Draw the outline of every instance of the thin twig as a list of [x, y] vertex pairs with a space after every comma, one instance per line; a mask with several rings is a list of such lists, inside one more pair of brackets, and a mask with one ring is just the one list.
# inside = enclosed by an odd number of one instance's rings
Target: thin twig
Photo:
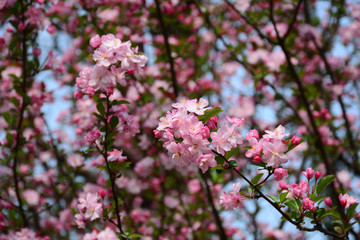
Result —
[[[327, 235], [333, 236], [333, 237], [342, 239], [346, 239], [346, 238], [340, 235], [338, 235], [325, 229], [320, 225], [316, 225], [312, 228], [308, 228], [301, 225], [301, 222], [294, 221], [291, 217], [281, 210], [277, 203], [275, 203], [269, 199], [266, 195], [259, 190], [259, 188], [243, 175], [240, 171], [235, 168], [231, 169], [234, 171], [250, 185], [257, 193], [269, 203], [287, 220], [298, 228], [299, 230], [312, 232], [313, 231], [319, 231]], [[221, 154], [214, 150], [212, 150], [213, 153], [220, 157], [229, 165], [229, 161]]]

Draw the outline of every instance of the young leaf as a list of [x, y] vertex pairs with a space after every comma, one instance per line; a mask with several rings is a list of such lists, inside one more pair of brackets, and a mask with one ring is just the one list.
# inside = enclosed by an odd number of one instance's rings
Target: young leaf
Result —
[[110, 120], [110, 125], [112, 129], [116, 128], [119, 122], [119, 120], [117, 116], [112, 116]]
[[239, 151], [241, 149], [238, 147], [233, 149], [232, 149], [225, 154], [225, 158], [228, 159]]
[[284, 192], [282, 193], [281, 193], [279, 197], [280, 197], [280, 201], [281, 203], [285, 201], [288, 194], [288, 192]]
[[270, 197], [274, 202], [278, 202], [279, 200], [277, 195], [268, 195], [268, 197]]
[[98, 111], [101, 115], [104, 115], [105, 113], [105, 109], [104, 105], [103, 105], [100, 103], [96, 105], [96, 107]]
[[346, 214], [349, 220], [350, 219], [353, 217], [354, 213], [355, 210], [359, 203], [358, 203], [351, 205], [348, 209], [346, 213]]
[[133, 239], [142, 237], [142, 235], [138, 234], [131, 234], [129, 237], [129, 239]]
[[306, 141], [303, 139], [302, 138], [300, 142], [298, 145], [294, 145], [290, 142], [292, 141], [289, 141], [288, 148], [288, 150], [284, 153], [286, 154], [287, 153], [302, 143]]
[[330, 184], [331, 182], [335, 180], [335, 176], [333, 175], [329, 175], [327, 176], [326, 176], [319, 181], [316, 187], [316, 193], [319, 194], [324, 190], [326, 186]]
[[285, 203], [285, 205], [294, 210], [297, 211], [300, 209], [297, 203], [296, 204], [296, 200], [292, 199], [286, 199], [284, 203]]
[[203, 123], [207, 123], [205, 122], [207, 121], [212, 117], [218, 114], [223, 111], [220, 107], [214, 107], [211, 109], [209, 109], [205, 111], [203, 115], [198, 116], [199, 120], [203, 122]]
[[231, 168], [235, 168], [239, 165], [235, 160], [231, 160], [230, 162], [229, 160], [229, 167]]
[[255, 177], [251, 179], [251, 181], [253, 184], [257, 184], [261, 178], [264, 174], [265, 173], [261, 173], [255, 176]]

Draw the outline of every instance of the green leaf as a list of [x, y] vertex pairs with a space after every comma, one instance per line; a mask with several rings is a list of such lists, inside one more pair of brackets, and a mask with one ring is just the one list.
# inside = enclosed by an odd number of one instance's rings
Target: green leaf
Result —
[[9, 133], [6, 134], [6, 139], [8, 143], [9, 146], [12, 146], [13, 144], [13, 135]]
[[250, 146], [245, 146], [241, 148], [245, 149], [252, 149], [252, 147]]
[[284, 192], [282, 193], [281, 193], [279, 197], [280, 197], [280, 201], [281, 203], [285, 201], [288, 194], [288, 192]]
[[315, 202], [315, 203], [322, 200], [326, 198], [325, 196], [312, 196], [314, 197], [310, 197], [310, 200]]
[[297, 200], [291, 199], [286, 199], [284, 203], [285, 203], [285, 205], [292, 209], [296, 211], [300, 210], [300, 209], [296, 201]]
[[276, 195], [268, 195], [268, 197], [270, 197], [274, 202], [278, 202], [279, 200], [278, 196]]
[[117, 116], [112, 116], [110, 120], [110, 125], [112, 129], [116, 128], [119, 122], [119, 120]]
[[329, 175], [327, 176], [326, 176], [319, 181], [316, 187], [316, 193], [319, 194], [324, 190], [326, 186], [330, 184], [331, 182], [335, 180], [335, 176], [333, 175]]
[[138, 234], [132, 234], [127, 238], [131, 239], [138, 238], [142, 237], [142, 235]]
[[216, 156], [215, 159], [217, 161], [218, 165], [222, 165], [221, 166], [223, 165], [225, 161], [222, 157], [218, 156]]
[[7, 123], [10, 125], [12, 124], [11, 117], [11, 115], [7, 112], [3, 112], [2, 115]]
[[232, 149], [225, 154], [225, 158], [228, 159], [239, 151], [241, 149], [238, 147], [233, 149]]
[[100, 103], [96, 105], [96, 107], [98, 111], [101, 115], [105, 115], [105, 109], [104, 105], [103, 105]]
[[265, 173], [261, 173], [255, 176], [255, 177], [251, 179], [251, 184], [252, 182], [255, 186], [257, 184], [264, 174]]
[[306, 141], [303, 139], [302, 138], [300, 142], [298, 145], [294, 145], [290, 142], [292, 141], [289, 141], [288, 148], [288, 149], [285, 153], [285, 154], [292, 150], [293, 149], [298, 146], [302, 143]]
[[251, 162], [251, 165], [253, 165], [265, 168], [266, 166], [266, 164], [262, 162], [259, 163]]
[[18, 99], [14, 97], [12, 97], [9, 99], [11, 103], [12, 102], [17, 108], [20, 104], [20, 103]]
[[214, 107], [211, 109], [209, 109], [205, 111], [203, 115], [198, 116], [199, 120], [203, 122], [203, 123], [207, 123], [205, 122], [207, 121], [212, 117], [217, 115], [218, 114], [223, 111], [220, 107]]
[[351, 205], [348, 209], [346, 213], [346, 216], [350, 219], [354, 217], [353, 214], [354, 216], [354, 212], [359, 203], [354, 203], [356, 204]]
[[124, 104], [129, 104], [131, 103], [125, 100], [113, 100], [112, 103], [113, 105]]
[[231, 168], [235, 168], [239, 165], [235, 160], [231, 160], [230, 162], [229, 160], [229, 167]]

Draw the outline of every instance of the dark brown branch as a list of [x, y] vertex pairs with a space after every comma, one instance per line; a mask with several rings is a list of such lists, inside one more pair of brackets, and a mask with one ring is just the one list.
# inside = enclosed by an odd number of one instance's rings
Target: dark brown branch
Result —
[[[26, 95], [27, 75], [27, 46], [26, 39], [27, 29], [25, 28], [22, 32], [22, 73], [23, 77], [21, 86], [22, 96], [22, 103], [20, 111], [20, 115], [19, 120], [16, 131], [16, 136], [14, 152], [14, 161], [12, 167], [13, 176], [14, 180], [15, 187], [15, 191], [19, 204], [19, 208], [25, 227], [28, 227], [28, 223], [26, 217], [25, 212], [23, 208], [23, 204], [22, 199], [20, 193], [18, 177], [17, 169], [18, 161], [18, 152], [20, 148], [20, 140], [21, 132], [24, 116], [25, 111], [27, 103]], [[25, 17], [24, 15], [26, 10], [24, 5], [24, 1], [21, 1], [21, 21], [25, 24]]]
[[105, 159], [107, 169], [109, 176], [109, 180], [110, 178], [112, 192], [115, 204], [115, 211], [117, 219], [117, 226], [120, 231], [120, 233], [124, 234], [122, 227], [121, 221], [120, 212], [118, 201], [118, 198], [116, 192], [115, 180], [111, 169], [109, 164], [108, 157], [108, 151], [107, 147], [108, 147], [107, 141], [107, 137], [110, 132], [109, 129], [109, 123], [108, 118], [110, 115], [110, 101], [108, 96], [106, 94], [106, 100], [107, 104], [106, 109], [106, 115], [104, 119], [105, 129], [104, 145], [102, 146], [104, 147], [103, 156]]
[[295, 9], [295, 12], [292, 20], [288, 27], [287, 31], [283, 37], [285, 40], [287, 37], [290, 33], [296, 21], [296, 19], [298, 15], [300, 7], [302, 3], [302, 0], [299, 0], [299, 1]]
[[170, 65], [171, 76], [172, 84], [174, 91], [175, 97], [177, 98], [179, 93], [178, 90], [176, 76], [173, 58], [172, 59], [171, 53], [171, 49], [168, 38], [169, 38], [168, 32], [164, 22], [163, 16], [161, 11], [160, 4], [158, 0], [155, 0], [157, 12], [158, 14], [158, 18], [162, 29], [165, 45], [166, 50]]
[[[344, 119], [347, 137], [348, 137], [350, 144], [353, 150], [353, 156], [356, 161], [357, 161], [357, 148], [352, 135], [350, 123], [348, 119], [346, 110], [344, 102], [341, 95], [340, 94], [337, 98], [340, 104], [342, 112]], [[317, 49], [321, 58], [323, 61], [325, 65], [326, 70], [328, 73], [332, 82], [332, 84], [336, 84], [337, 81], [334, 72], [333, 72], [325, 54], [325, 49], [320, 47], [317, 43], [315, 39], [313, 39], [313, 42]]]
[[214, 215], [215, 221], [218, 228], [220, 240], [226, 240], [227, 238], [225, 231], [222, 225], [222, 221], [221, 220], [218, 212], [214, 204], [212, 197], [211, 190], [206, 179], [205, 175], [203, 174], [199, 171], [199, 175], [200, 174], [205, 185], [205, 193], [207, 197], [209, 203], [211, 207], [213, 215]]

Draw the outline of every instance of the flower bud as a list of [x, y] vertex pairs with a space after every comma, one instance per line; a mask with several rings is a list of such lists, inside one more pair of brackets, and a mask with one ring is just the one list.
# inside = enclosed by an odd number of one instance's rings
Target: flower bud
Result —
[[105, 189], [101, 189], [99, 190], [98, 191], [98, 195], [103, 198], [106, 196], [106, 190]]
[[318, 172], [315, 172], [315, 178], [316, 180], [319, 179], [322, 174], [320, 171], [316, 171]]
[[56, 27], [53, 25], [52, 25], [48, 27], [47, 32], [51, 34], [54, 34], [56, 30]]
[[96, 48], [100, 46], [101, 44], [101, 39], [99, 35], [98, 34], [94, 36], [90, 39], [90, 43], [91, 47]]
[[41, 55], [41, 49], [37, 48], [34, 48], [33, 51], [34, 56], [37, 57]]
[[160, 139], [161, 138], [161, 134], [160, 131], [156, 130], [153, 130], [153, 132], [155, 136], [156, 139]]
[[279, 187], [282, 189], [288, 189], [288, 185], [284, 182], [280, 181], [279, 183]]
[[274, 171], [274, 178], [276, 181], [280, 181], [285, 178], [289, 176], [288, 174], [288, 170], [286, 169], [280, 168], [276, 168]]
[[314, 175], [314, 170], [311, 168], [307, 168], [305, 173], [303, 170], [302, 175], [304, 175], [309, 181]]
[[206, 126], [210, 129], [215, 129], [217, 124], [217, 120], [218, 122], [217, 116], [214, 116], [212, 117], [207, 121]]
[[291, 140], [292, 145], [296, 145], [300, 144], [301, 140], [301, 138], [294, 135]]
[[327, 205], [325, 206], [332, 207], [332, 201], [330, 197], [328, 197], [324, 199], [324, 203]]
[[262, 156], [258, 154], [254, 156], [253, 162], [258, 163], [260, 163], [262, 158]]
[[83, 93], [81, 92], [75, 91], [74, 94], [74, 98], [77, 100], [81, 99], [83, 97]]

